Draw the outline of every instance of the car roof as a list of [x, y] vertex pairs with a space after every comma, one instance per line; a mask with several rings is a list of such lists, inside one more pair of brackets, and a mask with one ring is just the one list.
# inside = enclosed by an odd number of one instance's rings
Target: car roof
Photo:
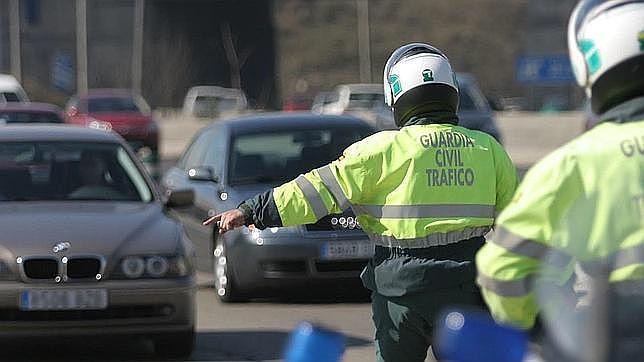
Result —
[[20, 84], [17, 80], [13, 75], [5, 74], [0, 74], [0, 88], [7, 89], [9, 89], [20, 88]]
[[94, 89], [90, 89], [86, 92], [78, 95], [79, 98], [92, 98], [113, 97], [131, 97], [135, 95], [135, 93], [132, 89], [120, 88], [98, 88]]
[[83, 142], [122, 143], [119, 138], [115, 133], [93, 129], [71, 125], [33, 125], [25, 124], [23, 125], [12, 125], [0, 126], [0, 142], [33, 141], [60, 141]]
[[42, 112], [47, 112], [60, 113], [61, 109], [57, 106], [52, 104], [47, 103], [31, 102], [8, 102], [0, 105], [0, 111], [19, 111]]
[[349, 128], [360, 127], [376, 131], [368, 124], [359, 118], [347, 115], [323, 115], [304, 112], [274, 112], [249, 115], [230, 119], [213, 122], [210, 127], [220, 127], [226, 129], [232, 134], [259, 133], [267, 131], [294, 130], [301, 130], [327, 128]]
[[353, 84], [344, 84], [338, 85], [336, 89], [344, 88], [348, 89], [352, 93], [380, 93], [380, 94], [384, 93], [383, 85], [375, 83], [357, 83]]

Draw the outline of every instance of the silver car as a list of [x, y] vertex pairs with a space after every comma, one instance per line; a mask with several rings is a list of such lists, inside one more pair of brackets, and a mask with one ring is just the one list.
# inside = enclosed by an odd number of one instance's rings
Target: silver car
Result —
[[192, 188], [195, 193], [195, 201], [192, 207], [177, 210], [190, 236], [197, 246], [197, 267], [203, 270], [212, 270], [215, 277], [215, 289], [220, 299], [226, 302], [243, 300], [268, 289], [302, 286], [311, 288], [315, 284], [357, 281], [360, 272], [373, 252], [373, 247], [351, 212], [327, 216], [314, 224], [294, 227], [279, 227], [263, 230], [243, 228], [218, 236], [211, 227], [203, 227], [200, 222], [209, 216], [238, 206], [242, 201], [281, 183], [294, 179], [298, 175], [328, 163], [337, 158], [347, 146], [373, 133], [374, 129], [359, 119], [349, 116], [316, 115], [308, 113], [296, 114], [274, 113], [215, 122], [195, 136], [176, 167], [169, 170], [162, 180], [162, 186], [169, 190]]
[[0, 289], [0, 337], [116, 335], [140, 335], [153, 338], [157, 354], [183, 356], [191, 353], [194, 342], [194, 325], [195, 281], [193, 269], [194, 248], [178, 223], [165, 215], [170, 207], [189, 205], [192, 199], [192, 192], [178, 190], [162, 200], [151, 181], [123, 139], [113, 133], [78, 127], [53, 126], [5, 126], [0, 131]]

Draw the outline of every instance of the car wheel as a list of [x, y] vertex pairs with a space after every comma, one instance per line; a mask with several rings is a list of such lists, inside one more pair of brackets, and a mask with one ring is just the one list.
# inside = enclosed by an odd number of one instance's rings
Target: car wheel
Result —
[[227, 303], [245, 301], [247, 298], [238, 287], [234, 279], [233, 264], [229, 258], [226, 249], [225, 242], [219, 238], [216, 243], [216, 246], [213, 252], [214, 284], [215, 291], [220, 301]]
[[195, 333], [193, 329], [185, 332], [178, 332], [159, 335], [153, 337], [155, 352], [158, 356], [175, 358], [182, 357], [187, 357], [191, 355], [193, 351], [195, 343]]

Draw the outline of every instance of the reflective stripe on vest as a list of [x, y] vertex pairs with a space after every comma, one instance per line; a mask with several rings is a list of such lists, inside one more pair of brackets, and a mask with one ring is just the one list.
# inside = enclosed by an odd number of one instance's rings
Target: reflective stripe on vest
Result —
[[307, 179], [302, 174], [295, 179], [295, 182], [301, 190], [303, 192], [304, 196], [310, 205], [316, 218], [318, 220], [329, 214], [328, 211], [318, 191], [314, 187], [308, 179]]
[[437, 218], [460, 217], [494, 218], [495, 205], [471, 204], [431, 204], [429, 205], [359, 205], [359, 209], [376, 218]]
[[478, 273], [477, 282], [481, 287], [498, 295], [504, 297], [521, 297], [526, 296], [532, 292], [532, 277], [527, 277], [514, 280], [507, 280], [507, 281], [491, 278], [481, 273]]
[[605, 257], [587, 261], [580, 261], [579, 263], [584, 271], [593, 276], [607, 276], [612, 272], [625, 267], [633, 265], [644, 264], [644, 244], [640, 244], [623, 249], [618, 250], [611, 254]]
[[322, 167], [317, 169], [319, 175], [322, 181], [332, 195], [335, 199], [338, 205], [341, 210], [345, 210], [351, 206], [340, 185], [337, 181], [335, 177], [330, 169], [329, 165]]
[[500, 226], [496, 231], [495, 236], [488, 241], [497, 245], [512, 253], [534, 259], [541, 260], [549, 265], [561, 268], [565, 268], [572, 260], [572, 257], [562, 251], [552, 248], [547, 245], [519, 236]]
[[483, 227], [468, 227], [462, 230], [443, 233], [435, 233], [422, 237], [410, 239], [397, 239], [394, 237], [368, 233], [369, 238], [377, 245], [382, 246], [396, 248], [421, 248], [437, 246], [450, 244], [469, 239], [473, 237], [483, 236], [491, 229], [488, 225]]

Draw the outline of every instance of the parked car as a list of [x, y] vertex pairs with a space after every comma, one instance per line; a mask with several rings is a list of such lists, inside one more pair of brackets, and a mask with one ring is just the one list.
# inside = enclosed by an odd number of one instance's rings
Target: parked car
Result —
[[26, 93], [20, 84], [14, 76], [6, 74], [0, 74], [0, 103], [13, 102], [28, 102], [29, 99]]
[[214, 270], [216, 291], [222, 302], [237, 301], [253, 296], [261, 290], [294, 286], [309, 286], [313, 282], [357, 281], [358, 275], [373, 252], [373, 245], [361, 230], [353, 214], [349, 211], [336, 215], [330, 215], [311, 225], [274, 228], [264, 230], [241, 228], [220, 236], [210, 227], [201, 226], [201, 221], [209, 216], [236, 207], [244, 200], [270, 188], [292, 179], [303, 173], [336, 159], [347, 146], [372, 133], [376, 130], [357, 118], [346, 116], [315, 115], [310, 113], [276, 113], [215, 122], [195, 136], [177, 165], [168, 171], [162, 180], [162, 186], [169, 190], [192, 188], [195, 192], [195, 203], [190, 209], [180, 210], [180, 216], [191, 239], [196, 243], [198, 268]]
[[[328, 104], [316, 108], [320, 113], [329, 114], [352, 114], [367, 121], [378, 129], [396, 129], [391, 109], [384, 105], [384, 91], [381, 84], [349, 84], [337, 86], [333, 93], [324, 99], [331, 99]], [[474, 78], [470, 75], [461, 73], [457, 75], [459, 87], [460, 101], [458, 114], [460, 125], [467, 128], [482, 131], [491, 135], [500, 142], [503, 140], [495, 121], [493, 112], [487, 100], [478, 87]]]
[[0, 337], [19, 337], [50, 336], [58, 338], [72, 336], [140, 335], [152, 338], [157, 354], [187, 356], [193, 348], [195, 319], [194, 315], [195, 281], [193, 266], [194, 249], [179, 223], [167, 216], [169, 208], [191, 204], [192, 191], [176, 190], [162, 198], [140, 163], [122, 139], [112, 133], [63, 125], [5, 126], [0, 133], [0, 282]]
[[11, 102], [9, 103], [0, 104], [0, 125], [18, 123], [64, 123], [64, 118], [61, 109], [57, 106], [45, 103], [30, 103]]
[[225, 117], [238, 114], [248, 109], [248, 103], [245, 95], [242, 90], [226, 88], [215, 86], [196, 86], [189, 89], [184, 99], [183, 110], [184, 115], [192, 117]]
[[468, 74], [458, 73], [457, 77], [459, 89], [459, 108], [458, 112], [459, 120], [459, 125], [469, 129], [478, 130], [489, 134], [494, 137], [497, 141], [502, 142], [502, 136], [497, 126], [493, 111], [490, 106], [488, 101], [478, 86], [474, 77]]
[[159, 128], [157, 122], [153, 119], [150, 108], [143, 98], [131, 90], [125, 89], [91, 89], [87, 93], [74, 96], [68, 102], [65, 109], [65, 119], [67, 123], [105, 130], [111, 130], [122, 136], [130, 145], [144, 162], [152, 166], [151, 172], [158, 166], [159, 158]]

